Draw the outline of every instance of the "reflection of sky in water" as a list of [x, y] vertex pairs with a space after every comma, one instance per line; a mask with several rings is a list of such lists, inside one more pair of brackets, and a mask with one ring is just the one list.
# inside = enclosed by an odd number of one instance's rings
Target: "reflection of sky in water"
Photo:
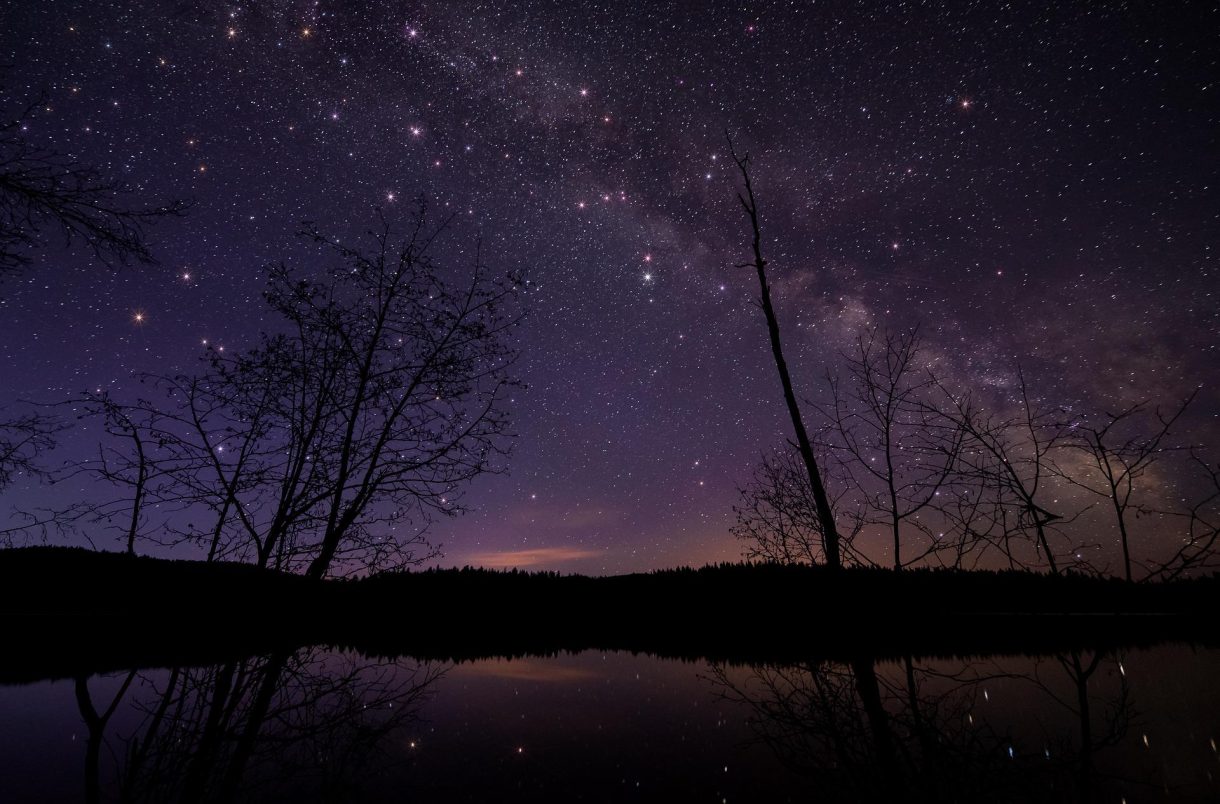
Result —
[[[358, 778], [363, 795], [396, 800], [409, 791], [426, 800], [479, 800], [496, 793], [500, 800], [618, 799], [731, 801], [800, 799], [815, 788], [829, 796], [847, 768], [866, 787], [876, 754], [854, 677], [845, 664], [803, 668], [724, 667], [624, 654], [586, 654], [489, 660], [424, 669], [407, 659], [353, 676], [363, 680], [335, 694], [335, 680], [365, 660], [349, 655], [330, 655], [309, 666], [316, 676], [292, 678], [296, 705], [303, 690], [323, 690], [331, 709], [338, 700], [388, 707], [396, 698], [369, 694], [444, 669], [391, 732], [377, 736], [376, 766]], [[912, 699], [904, 662], [877, 664], [877, 684], [901, 763], [918, 755], [912, 700], [925, 727], [946, 749], [969, 744], [979, 756], [953, 758], [954, 785], [979, 772], [993, 783], [1008, 784], [1007, 768], [1054, 782], [1060, 795], [1067, 795], [1081, 765], [1079, 700], [1071, 673], [1093, 668], [1087, 679], [1094, 770], [1102, 800], [1142, 800], [1165, 786], [1174, 792], [1169, 800], [1208, 800], [1220, 793], [1216, 741], [1220, 736], [1220, 653], [1173, 646], [1103, 657], [1094, 667], [1092, 653], [1063, 657], [914, 661], [917, 696]], [[86, 734], [70, 680], [0, 688], [0, 772], [7, 800], [72, 800], [81, 796]], [[125, 751], [125, 739], [147, 727], [137, 702], [148, 708], [170, 674], [160, 670], [141, 674], [107, 726], [107, 746], [100, 756], [104, 788]], [[89, 688], [95, 707], [103, 710], [122, 678], [91, 679]], [[290, 713], [260, 733], [286, 745], [282, 724], [299, 715]], [[922, 760], [902, 771], [928, 785]], [[339, 737], [319, 744], [336, 756], [344, 750]], [[830, 745], [835, 762], [817, 751]]]

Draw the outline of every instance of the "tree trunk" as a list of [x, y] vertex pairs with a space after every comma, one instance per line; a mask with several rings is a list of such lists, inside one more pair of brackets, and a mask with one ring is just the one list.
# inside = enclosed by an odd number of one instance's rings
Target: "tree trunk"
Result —
[[799, 451], [806, 468], [823, 537], [823, 545], [827, 566], [833, 570], [841, 567], [839, 536], [833, 512], [802, 416], [782, 349], [778, 321], [772, 302], [765, 270], [766, 262], [761, 253], [761, 236], [756, 203], [748, 171], [748, 155], [738, 159], [730, 141], [730, 151], [743, 177], [746, 195], [737, 195], [750, 220], [752, 232], [753, 263], [760, 286], [760, 302], [766, 318], [772, 353], [780, 379], [786, 404], [795, 434]]

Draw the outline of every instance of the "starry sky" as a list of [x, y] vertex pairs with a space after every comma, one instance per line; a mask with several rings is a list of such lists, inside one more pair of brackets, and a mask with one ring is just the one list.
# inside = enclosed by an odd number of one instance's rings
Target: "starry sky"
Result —
[[1220, 119], [1217, 4], [848, 2], [733, 3], [188, 2], [44, 2], [0, 6], [0, 55], [8, 109], [45, 94], [27, 137], [78, 157], [131, 186], [134, 200], [193, 199], [188, 215], [159, 222], [148, 238], [159, 265], [109, 269], [73, 249], [45, 249], [0, 291], [0, 383], [5, 399], [57, 400], [90, 387], [137, 394], [133, 372], [190, 370], [208, 342], [242, 349], [267, 325], [260, 293], [266, 263], [318, 260], [294, 235], [304, 219], [347, 239], [367, 229], [377, 211], [404, 217], [419, 194], [455, 219], [438, 253], [459, 263], [480, 237], [488, 264], [524, 271], [534, 284], [520, 338], [522, 391], [513, 406], [518, 443], [508, 476], [480, 479], [467, 498], [478, 510], [433, 530], [449, 564], [476, 563], [603, 573], [739, 558], [731, 506], [760, 454], [789, 433], [750, 271], [732, 267], [747, 258], [748, 241], [725, 148], [726, 129], [751, 153], [778, 309], [797, 384], [808, 394], [862, 329], [921, 325], [927, 352], [947, 375], [1003, 399], [1019, 361], [1040, 397], [1056, 404], [1116, 404], [1148, 396], [1173, 400], [1203, 382], [1193, 422], [1208, 431], [1220, 405], [1208, 382], [1220, 364], [1216, 261]]

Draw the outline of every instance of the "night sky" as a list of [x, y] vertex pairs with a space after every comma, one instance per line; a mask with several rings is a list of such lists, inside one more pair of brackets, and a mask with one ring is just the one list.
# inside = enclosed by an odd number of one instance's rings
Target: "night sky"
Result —
[[[420, 193], [455, 220], [437, 254], [458, 267], [480, 239], [489, 265], [522, 269], [535, 284], [520, 337], [522, 391], [513, 406], [518, 441], [509, 476], [480, 479], [467, 498], [478, 510], [435, 528], [448, 564], [476, 563], [606, 573], [739, 558], [731, 506], [759, 456], [789, 435], [751, 271], [732, 267], [748, 258], [748, 240], [725, 147], [726, 128], [752, 156], [777, 304], [795, 377], [808, 396], [860, 330], [921, 324], [928, 359], [945, 375], [1003, 403], [1021, 362], [1038, 396], [1053, 404], [1114, 406], [1148, 396], [1172, 402], [1202, 383], [1192, 425], [1210, 433], [1220, 401], [1210, 382], [1220, 364], [1216, 261], [1220, 159], [1220, 8], [1214, 3], [611, 3], [62, 2], [42, 0], [0, 7], [0, 56], [9, 111], [45, 92], [46, 108], [29, 123], [29, 140], [72, 154], [131, 186], [135, 203], [192, 198], [187, 216], [158, 223], [148, 239], [160, 265], [106, 269], [79, 250], [45, 249], [0, 291], [0, 385], [4, 397], [54, 401], [89, 388], [139, 394], [132, 372], [191, 370], [207, 342], [240, 350], [273, 322], [262, 304], [263, 266], [277, 260], [308, 267], [319, 256], [294, 237], [303, 219], [350, 240], [384, 212], [404, 217]], [[18, 488], [7, 493], [4, 508], [47, 492]]]

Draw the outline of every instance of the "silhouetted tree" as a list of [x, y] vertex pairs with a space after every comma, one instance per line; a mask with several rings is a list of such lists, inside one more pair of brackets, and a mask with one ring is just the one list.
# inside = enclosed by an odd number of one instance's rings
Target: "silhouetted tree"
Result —
[[1097, 473], [1093, 478], [1072, 469], [1056, 469], [1059, 475], [1073, 485], [1108, 500], [1120, 538], [1124, 576], [1127, 581], [1133, 580], [1130, 528], [1133, 513], [1138, 513], [1136, 498], [1137, 486], [1144, 476], [1169, 450], [1165, 443], [1170, 431], [1194, 398], [1194, 393], [1169, 413], [1149, 410], [1148, 402], [1138, 402], [1115, 413], [1103, 412], [1072, 428], [1064, 446], [1085, 456]]
[[1050, 455], [1061, 446], [1066, 434], [1063, 411], [1041, 407], [1031, 398], [1023, 373], [1018, 370], [1018, 385], [1015, 403], [1017, 411], [1011, 415], [993, 413], [977, 405], [970, 394], [956, 395], [942, 385], [943, 397], [939, 410], [961, 433], [957, 479], [973, 490], [969, 493], [990, 504], [987, 509], [976, 509], [992, 519], [987, 527], [973, 526], [973, 534], [997, 539], [1011, 566], [1025, 565], [1013, 551], [1013, 537], [1030, 539], [1053, 575], [1061, 571], [1056, 549], [1050, 544], [1054, 526], [1074, 518], [1048, 511], [1049, 484], [1054, 475]]
[[1202, 477], [1204, 484], [1200, 494], [1181, 509], [1142, 509], [1141, 513], [1159, 518], [1163, 521], [1184, 522], [1181, 544], [1168, 558], [1158, 563], [1151, 562], [1146, 580], [1169, 581], [1187, 574], [1220, 567], [1220, 465], [1210, 464], [1200, 456], [1192, 453], [1190, 462]]
[[272, 269], [266, 298], [287, 325], [289, 334], [266, 336], [257, 349], [213, 360], [211, 380], [235, 422], [250, 421], [263, 428], [253, 457], [259, 482], [240, 498], [264, 564], [282, 543], [291, 554], [308, 554], [307, 575], [322, 578], [335, 560], [359, 556], [374, 562], [398, 546], [388, 534], [415, 515], [454, 514], [462, 484], [491, 469], [507, 449], [509, 369], [516, 355], [506, 338], [518, 320], [515, 299], [520, 286], [517, 277], [493, 278], [476, 254], [468, 276], [461, 284], [447, 278], [430, 254], [440, 229], [429, 229], [422, 204], [411, 231], [398, 240], [386, 222], [373, 234], [371, 250], [349, 248], [310, 229], [308, 240], [332, 251], [339, 259], [321, 281], [302, 280], [283, 264]]
[[[168, 515], [187, 506], [168, 489], [171, 462], [163, 451], [169, 436], [162, 426], [162, 414], [145, 400], [125, 406], [106, 392], [89, 392], [52, 408], [69, 410], [88, 427], [95, 426], [100, 435], [94, 456], [67, 464], [44, 474], [53, 486], [81, 479], [88, 480], [88, 492], [81, 498], [54, 509], [22, 512], [25, 522], [20, 527], [28, 533], [41, 531], [44, 537], [52, 532], [83, 537], [96, 546], [102, 533], [112, 533], [119, 538], [127, 555], [135, 555], [138, 541], [149, 540], [166, 545], [165, 531]], [[149, 509], [157, 511], [159, 515], [150, 520]]]
[[[271, 412], [279, 391], [270, 383], [263, 384], [261, 397], [249, 400], [237, 410], [229, 409], [225, 395], [215, 393], [215, 389], [225, 387], [213, 374], [206, 373], [201, 377], [150, 378], [177, 403], [164, 415], [176, 437], [164, 439], [164, 449], [175, 469], [171, 472], [179, 498], [204, 508], [212, 520], [202, 533], [191, 524], [181, 533], [183, 540], [205, 544], [208, 562], [224, 558], [247, 558], [248, 548], [253, 543], [259, 564], [265, 566], [271, 558], [270, 551], [258, 551], [258, 529], [240, 500], [268, 481], [269, 463], [264, 441], [272, 431]], [[220, 353], [213, 351], [210, 361], [214, 369]]]
[[822, 475], [801, 411], [782, 349], [780, 328], [773, 305], [766, 271], [767, 263], [761, 252], [761, 234], [759, 212], [749, 172], [749, 153], [739, 157], [730, 138], [728, 144], [730, 154], [742, 178], [744, 192], [738, 192], [737, 197], [749, 221], [752, 240], [753, 260], [735, 267], [755, 269], [760, 289], [759, 305], [764, 312], [773, 357], [781, 383], [784, 398], [796, 439], [796, 446], [805, 468], [818, 520], [826, 565], [835, 570], [842, 565], [840, 539], [830, 497], [825, 488]]
[[[87, 408], [102, 420], [106, 432], [120, 440], [130, 450], [116, 449], [99, 446], [99, 454], [95, 460], [80, 467], [94, 473], [101, 480], [130, 489], [130, 503], [123, 535], [126, 554], [135, 555], [137, 538], [140, 534], [144, 508], [148, 495], [150, 482], [159, 469], [151, 452], [154, 447], [146, 439], [156, 431], [147, 423], [154, 414], [147, 415], [143, 422], [135, 418], [140, 413], [149, 413], [144, 407], [124, 408], [104, 394], [87, 394], [84, 401]], [[115, 514], [112, 504], [108, 510], [102, 508], [94, 509], [98, 520], [109, 519]]]
[[[731, 530], [734, 536], [744, 544], [746, 559], [789, 564], [817, 564], [823, 561], [824, 534], [804, 463], [793, 449], [781, 449], [763, 456], [749, 484], [739, 490], [739, 503], [733, 508], [737, 520]], [[869, 559], [855, 550], [854, 541], [864, 525], [865, 517], [862, 509], [850, 507], [845, 500], [849, 486], [845, 478], [839, 478], [840, 493], [831, 503], [837, 521], [849, 523], [849, 529], [840, 531], [840, 557], [862, 564], [872, 564]], [[823, 459], [821, 465], [830, 469], [834, 466]]]
[[46, 246], [57, 236], [67, 243], [78, 241], [90, 249], [98, 260], [108, 265], [155, 261], [144, 239], [145, 226], [162, 217], [182, 215], [187, 205], [180, 200], [148, 207], [127, 204], [128, 189], [118, 181], [106, 179], [98, 169], [48, 147], [34, 144], [28, 138], [28, 130], [38, 109], [46, 104], [41, 99], [15, 114], [0, 110], [0, 275], [29, 263], [28, 251]]
[[[944, 546], [936, 512], [942, 490], [948, 490], [963, 440], [963, 429], [954, 426], [930, 402], [935, 379], [920, 362], [918, 332], [882, 334], [876, 328], [858, 337], [854, 352], [846, 356], [846, 379], [829, 378], [833, 403], [822, 411], [830, 424], [825, 436], [843, 466], [850, 485], [860, 497], [867, 524], [883, 526], [889, 532], [894, 570], [918, 562]], [[904, 561], [902, 548], [904, 541], [912, 551]], [[915, 534], [923, 537], [922, 544], [916, 544]]]
[[[120, 492], [117, 497], [78, 504], [59, 518], [69, 523], [83, 511], [93, 524], [108, 524], [118, 516], [130, 512], [129, 551], [137, 538], [148, 539], [169, 547], [187, 543], [205, 548], [207, 560], [250, 560], [266, 567], [274, 556], [259, 551], [259, 527], [239, 500], [269, 481], [267, 464], [273, 462], [278, 443], [264, 443], [271, 430], [269, 420], [270, 400], [283, 392], [271, 382], [263, 383], [264, 404], [235, 410], [221, 391], [226, 387], [213, 370], [199, 374], [168, 377], [145, 375], [140, 379], [157, 395], [122, 405], [109, 395], [88, 393], [69, 403], [83, 418], [98, 419], [107, 440], [99, 445], [97, 457], [73, 465], [56, 477], [57, 482], [79, 474], [89, 474]], [[159, 516], [146, 525], [142, 524], [152, 501]], [[214, 370], [221, 353], [209, 351], [207, 365]]]
[[[322, 277], [305, 278], [284, 264], [271, 267], [265, 298], [283, 324], [245, 352], [210, 351], [200, 375], [146, 379], [163, 397], [122, 407], [107, 399], [103, 411], [111, 433], [128, 446], [121, 454], [113, 450], [90, 467], [134, 493], [133, 518], [147, 499], [157, 499], [168, 539], [193, 541], [206, 547], [209, 558], [243, 559], [322, 577], [338, 562], [369, 569], [412, 561], [431, 516], [457, 514], [464, 484], [485, 472], [499, 470], [510, 445], [507, 394], [515, 384], [508, 374], [517, 354], [508, 339], [518, 320], [519, 278], [493, 276], [476, 254], [468, 273], [459, 279], [432, 260], [433, 245], [444, 227], [430, 227], [422, 204], [410, 230], [400, 237], [383, 219], [367, 250], [348, 247], [309, 228], [304, 236], [334, 259]], [[129, 543], [138, 531], [134, 518]]]
[[40, 412], [23, 412], [18, 414], [0, 415], [0, 491], [4, 490], [22, 476], [44, 476], [46, 470], [38, 460], [56, 445], [56, 436], [62, 429], [62, 424], [54, 418]]

